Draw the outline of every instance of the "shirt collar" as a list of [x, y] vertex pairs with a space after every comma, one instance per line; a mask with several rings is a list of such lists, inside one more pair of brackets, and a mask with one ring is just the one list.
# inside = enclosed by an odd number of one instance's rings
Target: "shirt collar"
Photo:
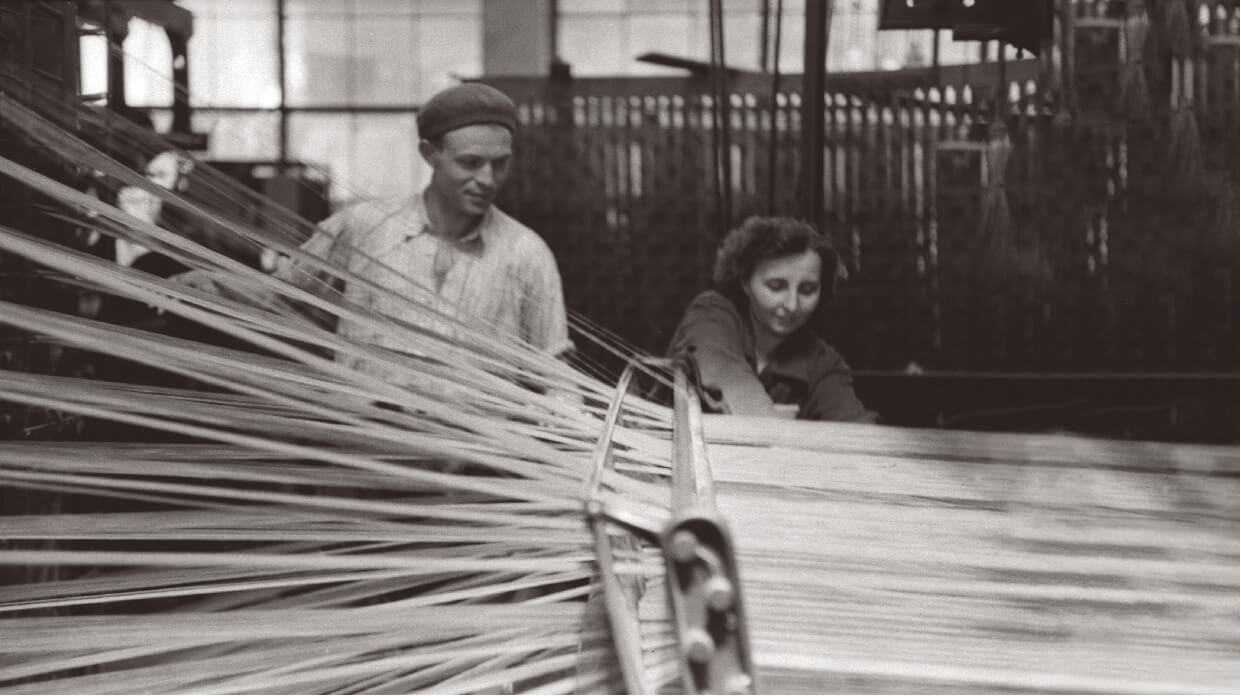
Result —
[[[490, 236], [495, 216], [495, 207], [492, 203], [475, 226], [462, 238], [453, 240], [458, 246], [464, 249], [476, 250], [481, 252]], [[426, 206], [425, 191], [415, 195], [410, 202], [411, 222], [415, 230], [412, 235], [416, 236], [424, 233], [433, 234]]]

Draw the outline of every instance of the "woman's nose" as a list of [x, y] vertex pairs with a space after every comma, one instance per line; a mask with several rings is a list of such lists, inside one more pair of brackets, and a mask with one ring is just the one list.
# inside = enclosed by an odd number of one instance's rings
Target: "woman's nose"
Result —
[[800, 299], [797, 293], [793, 292], [787, 292], [783, 298], [782, 305], [784, 309], [791, 313], [795, 312], [799, 309], [800, 303]]

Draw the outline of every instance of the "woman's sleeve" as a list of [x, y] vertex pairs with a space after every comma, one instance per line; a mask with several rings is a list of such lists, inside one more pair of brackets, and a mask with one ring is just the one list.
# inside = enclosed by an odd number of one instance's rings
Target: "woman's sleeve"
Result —
[[708, 400], [718, 399], [718, 403], [707, 405], [731, 414], [779, 417], [779, 413], [746, 358], [743, 345], [741, 319], [729, 300], [722, 296], [706, 294], [692, 301], [675, 333], [669, 352], [669, 356], [678, 357], [692, 353]]
[[803, 409], [803, 417], [815, 420], [870, 423], [878, 422], [878, 414], [866, 408], [855, 393], [851, 368], [835, 350], [828, 348], [813, 372], [808, 399]]

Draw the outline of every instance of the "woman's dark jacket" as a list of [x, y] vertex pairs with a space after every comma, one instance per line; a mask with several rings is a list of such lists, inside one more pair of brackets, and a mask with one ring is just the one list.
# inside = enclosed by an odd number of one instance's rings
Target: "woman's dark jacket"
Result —
[[854, 392], [851, 370], [842, 357], [807, 327], [796, 330], [768, 356], [768, 363], [760, 374], [756, 374], [755, 335], [746, 309], [719, 292], [713, 290], [702, 293], [692, 300], [674, 334], [668, 354], [677, 357], [692, 353], [701, 380], [707, 409], [742, 415], [775, 415], [775, 403], [796, 405], [798, 419], [859, 422], [876, 422], [877, 414], [866, 409]]

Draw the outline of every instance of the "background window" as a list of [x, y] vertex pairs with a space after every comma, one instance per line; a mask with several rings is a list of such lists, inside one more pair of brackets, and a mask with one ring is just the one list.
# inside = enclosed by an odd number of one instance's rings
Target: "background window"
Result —
[[167, 33], [160, 27], [138, 18], [132, 18], [128, 23], [128, 33], [123, 43], [125, 80], [125, 103], [130, 106], [141, 107], [171, 106], [173, 99], [172, 72], [172, 52]]
[[[710, 21], [706, 2], [691, 0], [560, 0], [560, 56], [571, 65], [573, 74], [581, 76], [675, 74], [681, 71], [637, 62], [636, 56], [649, 52], [659, 52], [706, 62], [710, 59]], [[827, 64], [829, 70], [842, 72], [896, 69], [930, 64], [933, 53], [931, 31], [878, 31], [879, 0], [834, 0], [829, 34]], [[727, 0], [723, 2], [726, 62], [732, 67], [754, 71], [762, 68], [762, 0]], [[805, 0], [783, 1], [779, 68], [783, 74], [801, 73], [803, 68]], [[951, 42], [951, 32], [944, 32], [940, 48], [940, 64], [974, 62], [977, 51], [976, 44]]]
[[289, 120], [289, 157], [327, 172], [331, 184], [330, 199], [340, 204], [359, 199], [408, 196], [426, 185], [428, 171], [417, 150], [415, 114], [368, 114], [343, 112], [326, 114], [316, 113], [293, 113]]
[[276, 108], [280, 105], [280, 92], [276, 0], [181, 0], [180, 4], [194, 14], [194, 33], [189, 45], [191, 105], [197, 107], [241, 107]]

